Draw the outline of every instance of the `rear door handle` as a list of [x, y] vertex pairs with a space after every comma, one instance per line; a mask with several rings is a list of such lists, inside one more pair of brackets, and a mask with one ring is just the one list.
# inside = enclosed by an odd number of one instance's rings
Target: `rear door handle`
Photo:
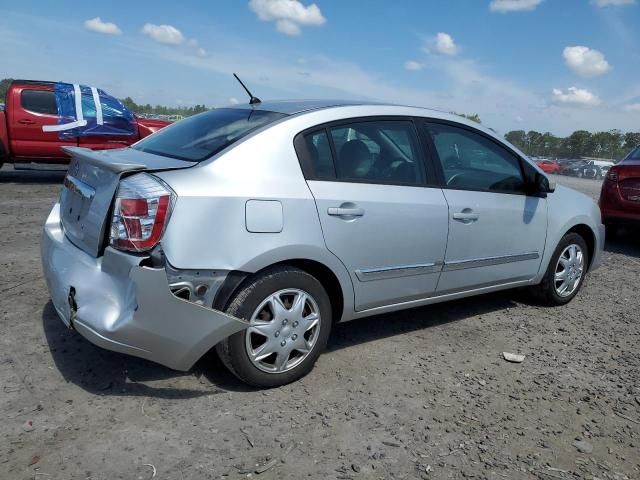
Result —
[[461, 212], [455, 213], [452, 216], [454, 220], [460, 221], [463, 223], [469, 223], [477, 221], [479, 218], [479, 214], [475, 213], [470, 209], [465, 209]]
[[338, 207], [329, 207], [326, 214], [333, 216], [344, 216], [359, 217], [364, 215], [364, 209], [356, 207], [352, 208]]
[[32, 125], [36, 123], [35, 121], [28, 119], [22, 119], [18, 120], [18, 123], [26, 125]]

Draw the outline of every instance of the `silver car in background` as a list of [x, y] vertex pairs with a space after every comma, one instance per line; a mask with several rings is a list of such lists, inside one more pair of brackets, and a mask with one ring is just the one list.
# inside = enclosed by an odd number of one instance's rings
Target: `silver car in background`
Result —
[[326, 345], [333, 323], [509, 288], [527, 286], [546, 305], [564, 305], [577, 294], [588, 270], [599, 266], [604, 237], [598, 208], [590, 198], [567, 188], [554, 186], [526, 156], [492, 132], [460, 117], [426, 109], [391, 105], [312, 101], [263, 103], [209, 111], [176, 123], [128, 148], [98, 152], [76, 147], [66, 149], [73, 156], [60, 199], [47, 218], [42, 240], [42, 263], [52, 301], [63, 322], [100, 347], [145, 358], [178, 370], [187, 370], [213, 346], [229, 369], [244, 381], [264, 388], [296, 380], [309, 371]]

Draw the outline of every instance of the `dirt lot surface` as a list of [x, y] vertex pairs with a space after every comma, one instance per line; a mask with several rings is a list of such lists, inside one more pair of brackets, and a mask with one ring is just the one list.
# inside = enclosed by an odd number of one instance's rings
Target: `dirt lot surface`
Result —
[[[581, 294], [568, 306], [550, 309], [530, 305], [519, 292], [501, 293], [352, 322], [335, 328], [329, 348], [306, 379], [285, 387], [266, 391], [248, 389], [225, 371], [214, 354], [201, 361], [186, 375], [146, 361], [102, 350], [63, 326], [51, 306], [40, 269], [39, 231], [59, 192], [62, 174], [13, 172], [5, 167], [0, 173], [0, 305], [2, 334], [0, 338], [0, 479], [171, 479], [246, 478], [273, 479], [466, 478], [615, 479], [640, 478], [640, 301], [640, 247], [636, 232], [606, 245], [605, 266], [589, 275]], [[600, 185], [593, 180], [557, 179], [597, 197]], [[527, 355], [522, 364], [508, 363], [501, 358], [504, 351]]]

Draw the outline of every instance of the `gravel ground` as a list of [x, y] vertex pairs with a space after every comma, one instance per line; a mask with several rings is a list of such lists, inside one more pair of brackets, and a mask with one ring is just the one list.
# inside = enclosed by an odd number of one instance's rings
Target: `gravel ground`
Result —
[[[38, 245], [41, 226], [60, 189], [62, 174], [14, 172], [6, 167], [0, 172], [0, 287], [1, 335], [0, 364], [0, 479], [169, 479], [248, 478], [273, 479], [466, 478], [615, 479], [640, 478], [640, 362], [637, 283], [640, 278], [640, 249], [635, 232], [606, 245], [605, 266], [589, 275], [583, 290], [569, 306], [550, 309], [530, 305], [520, 292], [500, 293], [361, 320], [335, 327], [328, 351], [321, 356], [313, 372], [298, 383], [267, 391], [250, 390], [227, 373], [213, 354], [204, 359], [189, 373], [179, 373], [146, 361], [102, 350], [65, 328], [52, 309], [40, 270]], [[598, 198], [598, 182], [561, 177], [556, 180]], [[522, 364], [506, 363], [501, 356], [503, 350], [527, 355]]]

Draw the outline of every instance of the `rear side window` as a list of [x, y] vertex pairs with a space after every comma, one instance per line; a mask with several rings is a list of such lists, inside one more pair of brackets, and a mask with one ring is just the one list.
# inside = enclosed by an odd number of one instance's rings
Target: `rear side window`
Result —
[[350, 182], [413, 185], [424, 184], [424, 170], [417, 137], [412, 121], [391, 120], [389, 121], [364, 121], [325, 128], [304, 135], [303, 150], [303, 167], [307, 163], [306, 176], [312, 178], [328, 180], [332, 179]]
[[216, 109], [193, 116], [164, 128], [156, 133], [136, 143], [132, 148], [142, 151], [155, 154], [187, 161], [199, 162], [208, 158], [256, 130], [288, 115], [282, 113], [238, 108], [239, 109]]
[[34, 90], [22, 90], [21, 95], [21, 104], [22, 108], [33, 113], [52, 115], [57, 115], [57, 108], [55, 94], [53, 91]]
[[429, 124], [428, 128], [436, 149], [442, 169], [446, 186], [455, 189], [481, 190], [511, 193], [520, 193], [524, 191], [524, 181], [519, 159], [513, 154], [482, 135], [466, 129], [442, 124]]
[[336, 177], [330, 143], [325, 129], [320, 131], [311, 133], [305, 136], [305, 145], [313, 167], [315, 177], [323, 179], [330, 179]]

